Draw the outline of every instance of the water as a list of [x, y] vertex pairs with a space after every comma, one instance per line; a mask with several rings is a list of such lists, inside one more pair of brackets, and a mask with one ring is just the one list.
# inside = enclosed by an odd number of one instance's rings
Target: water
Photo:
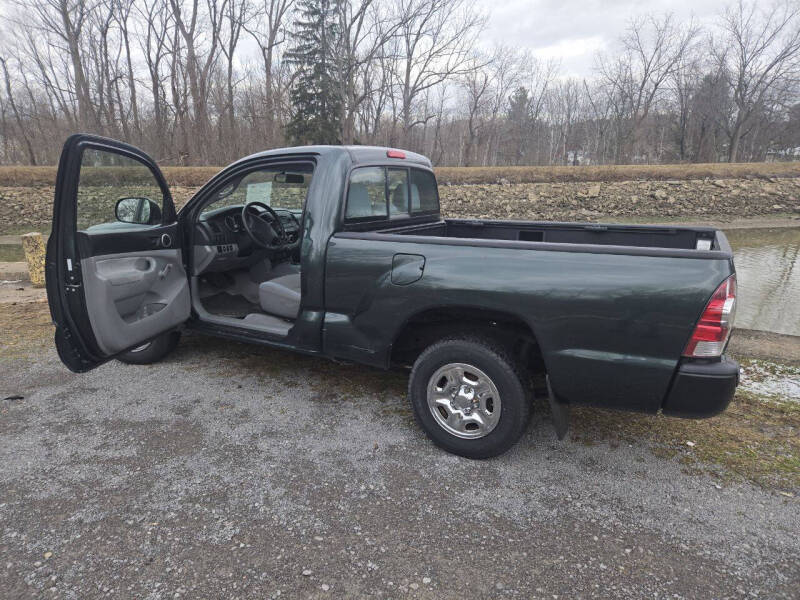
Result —
[[733, 249], [738, 282], [736, 327], [761, 330], [800, 336], [800, 228], [777, 228], [773, 229], [741, 229], [725, 231]]

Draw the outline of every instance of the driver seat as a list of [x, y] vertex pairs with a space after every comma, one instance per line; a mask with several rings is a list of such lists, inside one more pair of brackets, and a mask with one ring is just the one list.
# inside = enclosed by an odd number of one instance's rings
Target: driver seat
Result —
[[284, 318], [294, 320], [299, 313], [301, 294], [301, 276], [299, 272], [293, 272], [262, 282], [259, 286], [259, 303], [264, 312]]

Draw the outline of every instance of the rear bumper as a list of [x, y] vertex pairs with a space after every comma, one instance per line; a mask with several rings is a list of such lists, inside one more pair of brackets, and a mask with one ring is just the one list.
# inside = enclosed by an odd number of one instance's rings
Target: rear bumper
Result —
[[689, 418], [704, 418], [713, 416], [725, 410], [733, 396], [739, 381], [739, 363], [724, 356], [720, 362], [708, 363], [687, 362], [680, 365], [662, 407], [663, 413], [667, 415]]

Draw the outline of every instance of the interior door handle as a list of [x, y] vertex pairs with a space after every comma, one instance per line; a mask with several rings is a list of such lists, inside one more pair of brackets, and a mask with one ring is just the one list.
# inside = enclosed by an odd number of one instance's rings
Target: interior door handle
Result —
[[168, 263], [159, 273], [158, 275], [159, 279], [164, 279], [172, 269], [172, 264]]

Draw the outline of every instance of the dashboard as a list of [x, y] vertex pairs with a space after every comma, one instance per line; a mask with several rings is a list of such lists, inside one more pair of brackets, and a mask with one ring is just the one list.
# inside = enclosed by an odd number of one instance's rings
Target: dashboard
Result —
[[[242, 220], [242, 205], [234, 205], [208, 211], [201, 214], [196, 226], [194, 239], [195, 273], [224, 270], [246, 266], [266, 257], [274, 258], [275, 252], [255, 245], [244, 227]], [[276, 209], [290, 243], [296, 242], [300, 233], [300, 225], [301, 211], [290, 211], [286, 209]]]

